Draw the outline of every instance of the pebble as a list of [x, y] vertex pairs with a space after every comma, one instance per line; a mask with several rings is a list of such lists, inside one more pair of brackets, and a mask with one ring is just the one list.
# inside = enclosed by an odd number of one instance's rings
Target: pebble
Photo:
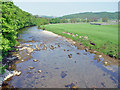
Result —
[[97, 51], [92, 51], [95, 53], [97, 53]]
[[23, 62], [25, 60], [22, 59], [21, 61]]
[[34, 67], [29, 67], [30, 69], [34, 69]]
[[50, 48], [52, 50], [55, 48], [51, 45]]
[[33, 52], [33, 49], [28, 47], [27, 49], [27, 53], [29, 53]]
[[109, 64], [107, 63], [109, 62], [104, 62], [105, 65]]
[[87, 48], [85, 48], [86, 53], [89, 49]]
[[42, 50], [46, 50], [47, 48], [44, 44], [44, 48], [43, 46]]
[[97, 56], [100, 58], [103, 56], [101, 55]]
[[19, 71], [15, 71], [17, 70], [14, 71], [6, 76], [4, 79], [4, 81], [5, 81], [10, 78], [14, 76], [18, 76], [23, 72]]
[[82, 38], [82, 36], [79, 36], [79, 38]]
[[70, 58], [72, 58], [72, 54], [71, 54], [67, 56]]
[[21, 71], [15, 71], [17, 70], [13, 71], [13, 75], [15, 76], [15, 75], [19, 76], [21, 73]]
[[39, 61], [35, 59], [32, 61], [36, 62]]
[[60, 47], [60, 45], [57, 46]]
[[36, 45], [38, 44], [35, 44], [35, 48], [38, 50], [40, 50], [40, 48]]
[[38, 69], [38, 73], [41, 73], [43, 71], [39, 70]]

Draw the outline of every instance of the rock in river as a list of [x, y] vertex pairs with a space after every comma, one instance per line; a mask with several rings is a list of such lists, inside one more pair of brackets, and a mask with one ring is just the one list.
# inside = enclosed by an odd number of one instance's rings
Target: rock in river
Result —
[[29, 69], [33, 69], [35, 68], [30, 66]]
[[85, 48], [85, 50], [87, 53], [89, 49], [87, 48]]
[[71, 54], [67, 56], [70, 58], [72, 58], [72, 54]]
[[13, 71], [13, 75], [15, 76], [16, 75], [18, 76], [22, 73], [19, 71], [15, 71], [17, 70]]
[[44, 45], [42, 49], [42, 50], [46, 50], [48, 48]]
[[41, 73], [43, 71], [39, 70], [38, 69], [38, 73]]
[[39, 61], [35, 59], [32, 61], [36, 62]]
[[19, 71], [15, 71], [17, 70], [10, 72], [9, 74], [5, 76], [4, 81], [5, 81], [10, 78], [14, 76], [18, 76], [22, 73]]
[[40, 49], [37, 45], [36, 43], [35, 46], [36, 50], [38, 50], [39, 52]]
[[51, 45], [50, 48], [52, 50], [55, 48]]
[[29, 53], [33, 52], [33, 49], [29, 47], [27, 49], [27, 53], [31, 54]]
[[101, 55], [97, 56], [100, 58], [103, 56]]

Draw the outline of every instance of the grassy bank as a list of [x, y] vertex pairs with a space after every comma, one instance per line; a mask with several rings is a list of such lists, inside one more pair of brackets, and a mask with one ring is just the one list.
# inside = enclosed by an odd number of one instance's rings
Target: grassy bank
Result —
[[[118, 25], [98, 25], [82, 24], [53, 24], [49, 25], [46, 25], [44, 26], [46, 30], [51, 31], [55, 33], [66, 37], [69, 38], [73, 39], [75, 41], [82, 43], [82, 44], [90, 49], [95, 49], [100, 52], [105, 54], [106, 55], [110, 55], [108, 56], [118, 58]], [[70, 33], [72, 34], [69, 34]]]

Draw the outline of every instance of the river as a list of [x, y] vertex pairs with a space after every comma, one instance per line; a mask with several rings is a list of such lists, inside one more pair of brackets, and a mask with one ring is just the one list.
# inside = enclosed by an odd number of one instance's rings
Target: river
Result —
[[[30, 45], [29, 47], [33, 48], [34, 50], [31, 54], [27, 54], [26, 50], [21, 50], [17, 52], [13, 52], [13, 54], [18, 54], [21, 58], [13, 65], [13, 69], [16, 70], [23, 72], [19, 76], [15, 76], [5, 82], [9, 85], [9, 87], [20, 88], [63, 88], [72, 87], [74, 86], [80, 88], [117, 88], [118, 86], [118, 65], [108, 60], [106, 60], [110, 63], [107, 65], [104, 64], [104, 58], [102, 57], [98, 60], [94, 59], [95, 54], [81, 50], [76, 47], [70, 43], [66, 41], [66, 39], [53, 33], [41, 30], [36, 27], [38, 26], [32, 26], [34, 27], [29, 27], [24, 29], [19, 32], [19, 41], [21, 45]], [[35, 50], [36, 46], [41, 49], [39, 50]], [[31, 70], [30, 67], [34, 67]], [[36, 61], [33, 60], [36, 59]]]

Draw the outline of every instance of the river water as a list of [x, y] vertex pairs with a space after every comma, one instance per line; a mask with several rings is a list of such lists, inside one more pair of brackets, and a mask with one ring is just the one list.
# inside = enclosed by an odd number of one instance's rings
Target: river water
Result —
[[[14, 70], [17, 70], [22, 72], [20, 76], [15, 76], [10, 79], [6, 81], [10, 87], [23, 88], [62, 88], [75, 86], [81, 88], [117, 88], [118, 86], [118, 65], [108, 60], [109, 64], [110, 65], [106, 65], [102, 62], [104, 62], [104, 58], [103, 57], [98, 60], [94, 59], [95, 54], [93, 54], [84, 50], [76, 49], [78, 48], [68, 42], [64, 38], [39, 29], [35, 26], [32, 27], [26, 28], [20, 31], [19, 38], [19, 40], [20, 44], [24, 45], [28, 44], [32, 46], [29, 46], [34, 49], [36, 44], [40, 49], [41, 50], [34, 50], [29, 56], [26, 52], [26, 50], [24, 50], [17, 52], [12, 53], [15, 54], [19, 54], [21, 58], [14, 64]], [[35, 59], [39, 61], [36, 62], [32, 61]], [[48, 48], [46, 49], [42, 49], [44, 46]], [[39, 74], [38, 70], [42, 70]], [[31, 70], [30, 67], [35, 67]]]

